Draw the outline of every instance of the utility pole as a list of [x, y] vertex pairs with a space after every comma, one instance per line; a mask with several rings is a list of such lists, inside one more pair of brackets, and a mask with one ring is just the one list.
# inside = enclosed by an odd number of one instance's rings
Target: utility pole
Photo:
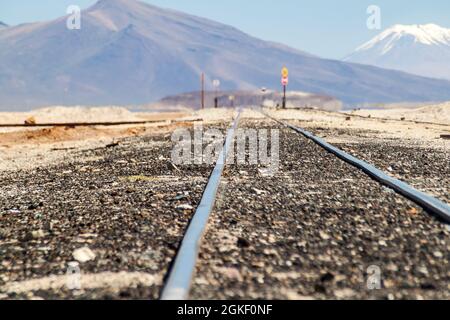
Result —
[[215, 108], [218, 108], [218, 89], [220, 85], [220, 80], [213, 80], [213, 86], [215, 89], [215, 98], [214, 100]]
[[202, 71], [201, 78], [201, 108], [204, 109], [205, 107], [205, 99], [204, 82], [204, 74]]
[[281, 81], [283, 88], [283, 95], [282, 108], [285, 109], [286, 109], [286, 88], [289, 82], [289, 72], [287, 68], [285, 67], [283, 67], [282, 72], [282, 77]]

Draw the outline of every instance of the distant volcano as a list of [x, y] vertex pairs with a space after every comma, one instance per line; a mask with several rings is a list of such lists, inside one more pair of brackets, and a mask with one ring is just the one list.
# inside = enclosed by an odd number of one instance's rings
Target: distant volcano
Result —
[[280, 70], [285, 64], [290, 70], [289, 90], [311, 92], [335, 97], [347, 104], [371, 102], [426, 101], [450, 100], [450, 82], [413, 76], [405, 73], [331, 60], [325, 60], [280, 44], [259, 40], [232, 27], [172, 10], [162, 9], [133, 0], [102, 0], [81, 13], [81, 30], [67, 30], [65, 16], [49, 22], [35, 23], [9, 27], [0, 32], [0, 108], [17, 110], [49, 105], [114, 105], [147, 104], [166, 96], [200, 90], [200, 73], [205, 72], [207, 89], [211, 90], [211, 80], [221, 79], [221, 90], [254, 90], [263, 86], [272, 89], [280, 89]]
[[443, 28], [434, 24], [429, 24], [425, 25], [396, 25], [386, 30], [371, 40], [355, 50], [355, 52], [348, 56], [345, 61], [374, 65], [375, 66], [403, 71], [419, 75], [450, 80], [450, 29]]

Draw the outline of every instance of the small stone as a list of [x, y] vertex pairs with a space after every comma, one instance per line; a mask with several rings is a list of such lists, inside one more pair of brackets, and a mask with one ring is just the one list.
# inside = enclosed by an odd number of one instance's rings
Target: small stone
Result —
[[280, 293], [284, 296], [285, 299], [293, 301], [305, 301], [314, 300], [314, 297], [310, 296], [305, 296], [300, 294], [296, 291], [292, 290], [284, 290]]
[[73, 254], [74, 259], [81, 263], [84, 263], [95, 259], [96, 257], [95, 253], [89, 248], [88, 247], [84, 247], [74, 251]]
[[28, 206], [28, 210], [34, 210], [40, 207], [42, 207], [43, 203], [41, 202], [39, 203], [33, 203]]
[[205, 285], [205, 286], [210, 284], [206, 278], [202, 277], [196, 277], [194, 281], [196, 283], [194, 284], [201, 285]]
[[384, 287], [387, 289], [390, 289], [395, 287], [395, 282], [392, 280], [388, 279], [383, 282], [384, 283]]
[[261, 195], [265, 193], [264, 192], [263, 190], [258, 190], [260, 189], [253, 188], [253, 192], [254, 190], [257, 195]]
[[319, 234], [322, 239], [325, 240], [329, 240], [330, 238], [330, 236], [326, 233], [322, 231], [319, 233]]
[[320, 280], [322, 281], [320, 282], [329, 282], [333, 281], [335, 277], [334, 276], [332, 273], [328, 272], [322, 275]]
[[418, 268], [417, 271], [422, 274], [427, 276], [429, 274], [428, 269], [424, 266], [422, 266]]
[[393, 263], [389, 263], [386, 267], [387, 270], [392, 272], [396, 272], [398, 271], [398, 267], [394, 264]]
[[407, 211], [408, 215], [412, 216], [416, 216], [419, 212], [416, 208], [411, 208], [411, 209]]
[[226, 277], [232, 280], [238, 281], [239, 282], [243, 281], [243, 279], [238, 269], [234, 268], [225, 268], [222, 272]]
[[354, 297], [356, 293], [355, 291], [349, 288], [344, 288], [346, 289], [342, 289], [334, 291], [334, 295], [335, 295], [337, 299], [348, 299]]
[[263, 177], [272, 177], [274, 174], [274, 170], [269, 168], [259, 168], [258, 170], [259, 174]]
[[243, 238], [238, 238], [237, 242], [237, 246], [241, 248], [246, 248], [250, 247], [250, 242], [247, 240]]
[[385, 246], [383, 247], [387, 246], [387, 244], [385, 240], [381, 240], [377, 243], [381, 246]]
[[183, 204], [176, 207], [177, 210], [187, 211], [195, 209], [190, 205], [188, 204]]
[[41, 230], [34, 230], [36, 231], [27, 232], [24, 238], [23, 237], [23, 241], [29, 241], [34, 240], [45, 237], [45, 233]]
[[37, 239], [45, 237], [45, 234], [43, 230], [35, 230], [37, 231], [32, 231], [32, 237], [33, 239]]
[[443, 256], [442, 252], [438, 251], [435, 251], [433, 254], [435, 258], [443, 258]]
[[264, 255], [271, 256], [276, 256], [278, 255], [276, 250], [274, 249], [264, 249], [263, 251]]
[[229, 252], [233, 250], [233, 248], [229, 246], [224, 245], [220, 247], [218, 248], [220, 249], [218, 249], [220, 253], [224, 253]]
[[24, 121], [25, 126], [26, 125], [35, 125], [36, 123], [36, 119], [32, 116], [28, 118]]
[[270, 236], [269, 234], [268, 241], [270, 244], [275, 244], [277, 242], [276, 237], [271, 234]]
[[175, 201], [177, 201], [182, 200], [187, 198], [187, 196], [185, 195], [179, 195], [174, 198], [172, 199]]

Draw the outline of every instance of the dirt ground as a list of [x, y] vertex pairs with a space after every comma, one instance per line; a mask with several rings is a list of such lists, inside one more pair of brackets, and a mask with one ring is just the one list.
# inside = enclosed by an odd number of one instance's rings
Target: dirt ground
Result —
[[[139, 299], [158, 298], [168, 269], [201, 196], [211, 170], [210, 166], [176, 166], [171, 163], [172, 133], [179, 128], [191, 129], [195, 123], [224, 130], [232, 121], [234, 109], [213, 109], [181, 114], [129, 114], [121, 110], [104, 109], [87, 112], [108, 115], [91, 121], [113, 121], [125, 114], [125, 119], [151, 119], [159, 122], [142, 125], [63, 127], [5, 129], [0, 132], [0, 220], [0, 253], [4, 258], [0, 263], [0, 298], [41, 299], [66, 298]], [[298, 135], [265, 118], [255, 110], [246, 109], [242, 116], [242, 126], [280, 128], [282, 135], [282, 170], [272, 179], [260, 177], [257, 168], [226, 168], [218, 201], [203, 248], [193, 289], [193, 298], [231, 298], [339, 299], [358, 298], [393, 299], [447, 299], [450, 286], [448, 282], [448, 229], [417, 206], [378, 184]], [[418, 188], [448, 202], [450, 141], [440, 137], [450, 133], [450, 124], [417, 123], [394, 118], [387, 120], [314, 110], [266, 110], [271, 115], [302, 127]], [[385, 273], [385, 290], [374, 295], [363, 289], [366, 267], [372, 264], [380, 265]], [[65, 291], [67, 266], [76, 254], [82, 256], [81, 292]], [[57, 122], [87, 118], [71, 111], [67, 117], [62, 110]], [[25, 114], [9, 114], [9, 121], [20, 124]]]
[[[63, 160], [66, 151], [76, 149], [91, 149], [114, 143], [123, 138], [145, 134], [152, 132], [170, 131], [177, 127], [200, 120], [205, 124], [231, 119], [233, 111], [228, 109], [209, 109], [188, 113], [132, 113], [122, 108], [80, 108], [73, 110], [66, 108], [56, 108], [53, 115], [50, 109], [43, 109], [29, 113], [0, 113], [0, 123], [22, 123], [28, 116], [34, 116], [38, 123], [46, 123], [51, 121], [60, 123], [82, 121], [134, 121], [150, 120], [159, 122], [143, 125], [127, 125], [108, 127], [59, 127], [37, 128], [0, 128], [0, 171], [18, 170], [24, 168], [30, 169], [41, 165]], [[446, 150], [450, 150], [450, 140], [441, 139], [441, 135], [450, 135], [450, 123], [444, 124], [415, 123], [402, 121], [395, 118], [391, 120], [376, 118], [376, 112], [381, 112], [380, 117], [385, 115], [386, 111], [372, 111], [373, 117], [369, 118], [357, 116], [350, 116], [337, 112], [331, 112], [316, 110], [268, 110], [270, 114], [281, 119], [303, 121], [305, 127], [310, 130], [319, 128], [340, 129], [369, 130], [373, 133], [372, 138], [377, 139], [402, 139], [408, 143]], [[353, 137], [340, 136], [324, 136], [328, 142], [332, 143], [353, 141]], [[258, 119], [263, 117], [260, 113], [246, 108], [243, 117]], [[442, 108], [443, 115], [440, 119], [444, 119], [448, 109]], [[398, 115], [401, 111], [387, 110]], [[438, 116], [434, 112], [432, 119]], [[418, 113], [423, 114], [422, 108]]]

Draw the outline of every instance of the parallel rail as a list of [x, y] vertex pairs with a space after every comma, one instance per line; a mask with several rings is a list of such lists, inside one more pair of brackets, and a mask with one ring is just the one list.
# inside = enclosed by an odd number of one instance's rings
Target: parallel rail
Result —
[[344, 161], [359, 169], [380, 183], [392, 189], [403, 196], [413, 201], [423, 208], [441, 219], [450, 225], [450, 206], [442, 201], [418, 190], [403, 182], [388, 175], [370, 164], [351, 155], [350, 155], [328, 143], [322, 139], [315, 136], [311, 133], [303, 129], [294, 126], [286, 122], [277, 119], [273, 117], [261, 110], [258, 110], [265, 116], [301, 134]]
[[233, 142], [235, 133], [240, 119], [241, 111], [239, 110], [232, 126], [227, 135], [226, 140], [208, 182], [199, 205], [190, 223], [179, 250], [165, 286], [163, 289], [161, 299], [164, 300], [184, 300], [188, 298], [200, 246], [209, 218], [214, 206], [218, 188], [229, 151]]
[[12, 128], [23, 127], [27, 128], [40, 127], [69, 127], [92, 126], [106, 126], [129, 125], [139, 125], [155, 123], [162, 122], [166, 120], [147, 120], [143, 121], [130, 121], [108, 122], [88, 122], [66, 123], [47, 123], [25, 124], [0, 124], [0, 128]]

